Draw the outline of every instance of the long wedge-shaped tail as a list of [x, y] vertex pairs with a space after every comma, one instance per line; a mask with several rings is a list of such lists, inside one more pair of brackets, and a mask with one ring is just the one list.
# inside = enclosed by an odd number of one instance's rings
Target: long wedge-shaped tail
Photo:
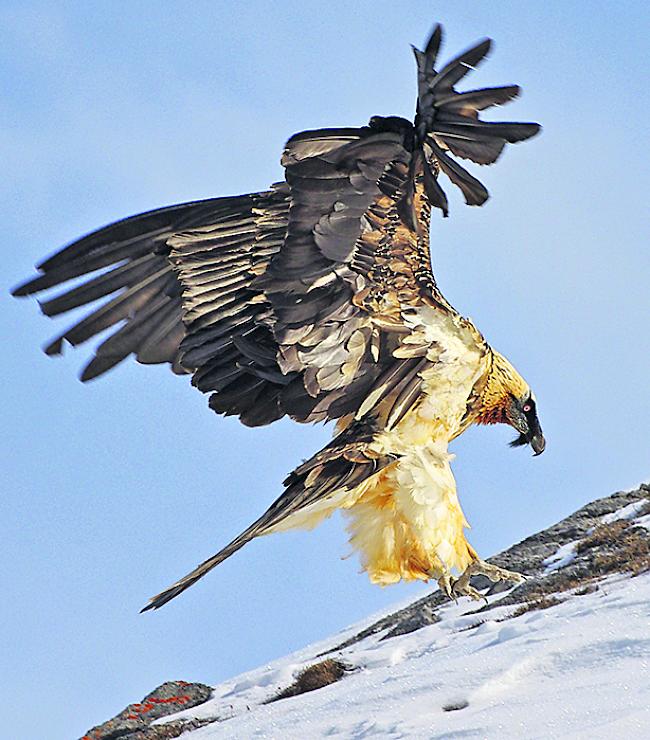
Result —
[[153, 609], [158, 609], [177, 596], [195, 583], [212, 569], [221, 563], [254, 538], [263, 533], [263, 529], [265, 516], [263, 516], [244, 531], [217, 553], [206, 560], [185, 576], [150, 599], [149, 603], [141, 609], [141, 613]]
[[185, 576], [152, 598], [142, 611], [159, 608], [180, 594], [254, 538], [276, 531], [312, 526], [331, 514], [338, 505], [331, 500], [334, 493], [345, 495], [395, 461], [397, 457], [387, 454], [380, 454], [373, 450], [372, 443], [377, 430], [373, 423], [366, 421], [353, 423], [320, 451], [297, 467], [285, 480], [285, 490], [267, 510], [252, 524], [217, 553], [206, 560]]

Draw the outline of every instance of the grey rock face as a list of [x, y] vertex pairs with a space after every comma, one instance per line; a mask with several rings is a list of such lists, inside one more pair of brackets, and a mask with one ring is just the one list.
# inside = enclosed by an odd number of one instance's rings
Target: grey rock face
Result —
[[[600, 525], [603, 517], [631, 504], [650, 500], [650, 484], [642, 484], [638, 489], [614, 494], [591, 502], [558, 523], [529, 537], [489, 559], [490, 563], [527, 575], [527, 580], [499, 601], [498, 605], [522, 603], [545, 594], [552, 594], [585, 584], [600, 576], [626, 567], [626, 557], [617, 546], [619, 532], [613, 531], [608, 545], [606, 536], [595, 552], [586, 548], [576, 553], [571, 563], [549, 573], [544, 562], [563, 546], [583, 540], [591, 530]], [[448, 599], [442, 592], [437, 591], [376, 622], [339, 645], [334, 650], [343, 649], [379, 632], [384, 632], [383, 639], [409, 633], [439, 621], [438, 610]], [[492, 584], [485, 576], [475, 576], [470, 583], [479, 590], [489, 588], [488, 594], [509, 590], [512, 586], [504, 583]], [[609, 547], [614, 560], [605, 572], [593, 561]], [[650, 531], [640, 528], [634, 528], [637, 538], [650, 543]]]
[[200, 726], [198, 721], [150, 726], [153, 720], [202, 704], [210, 698], [212, 690], [209, 686], [199, 683], [190, 683], [183, 681], [171, 681], [163, 684], [145, 697], [141, 702], [129, 705], [114, 718], [88, 731], [81, 740], [166, 740], [178, 737], [183, 731]]

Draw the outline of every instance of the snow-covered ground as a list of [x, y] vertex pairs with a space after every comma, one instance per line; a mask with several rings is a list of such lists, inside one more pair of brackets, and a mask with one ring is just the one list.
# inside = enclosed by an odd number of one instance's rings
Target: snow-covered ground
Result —
[[[224, 720], [183, 735], [194, 740], [221, 738], [520, 738], [649, 738], [650, 730], [650, 573], [634, 578], [620, 575], [602, 582], [596, 592], [571, 597], [557, 606], [507, 619], [516, 607], [500, 607], [475, 615], [476, 604], [466, 602], [442, 608], [442, 621], [410, 634], [380, 642], [376, 635], [336, 655], [357, 669], [337, 683], [318, 690], [266, 705], [261, 704], [291, 683], [296, 673], [332, 644], [320, 643], [272, 664], [216, 686], [213, 700], [173, 717], [220, 717]], [[449, 706], [465, 707], [448, 712]]]
[[[264, 667], [217, 685], [209, 702], [154, 722], [158, 724], [186, 719], [212, 720], [210, 724], [182, 735], [189, 740], [213, 740], [217, 738], [272, 738], [310, 740], [314, 738], [521, 738], [650, 739], [650, 572], [637, 577], [617, 573], [589, 588], [555, 595], [562, 603], [516, 615], [522, 605], [496, 606], [480, 611], [482, 604], [465, 600], [439, 608], [440, 622], [407, 634], [382, 641], [380, 632], [345, 649], [327, 654], [352, 668], [340, 681], [311, 692], [265, 704], [288, 686], [303, 669], [324, 659], [318, 656], [340, 644], [377, 619], [372, 619]], [[624, 519], [650, 529], [650, 515], [639, 516], [648, 500], [643, 499], [602, 517], [603, 525]], [[549, 572], [571, 563], [578, 540], [564, 545], [544, 562]], [[503, 593], [488, 599], [493, 603], [503, 598]]]

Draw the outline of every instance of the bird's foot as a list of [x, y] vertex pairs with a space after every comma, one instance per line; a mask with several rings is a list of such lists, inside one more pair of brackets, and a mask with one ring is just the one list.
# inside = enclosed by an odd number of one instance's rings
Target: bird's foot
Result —
[[445, 572], [438, 579], [438, 584], [441, 590], [452, 600], [457, 601], [460, 596], [468, 596], [475, 600], [479, 600], [484, 597], [478, 591], [469, 584], [469, 578], [464, 581], [462, 580], [464, 575], [456, 579], [449, 572]]
[[438, 586], [450, 599], [454, 599], [453, 593], [452, 589], [454, 580], [452, 576], [448, 571], [444, 571], [442, 575], [437, 579]]
[[467, 596], [474, 600], [486, 599], [477, 589], [470, 585], [470, 578], [475, 575], [484, 575], [494, 583], [502, 581], [517, 583], [521, 583], [526, 579], [523, 575], [486, 562], [476, 558], [456, 580], [448, 573], [443, 574], [438, 581], [440, 587], [450, 599], [456, 600], [462, 596]]

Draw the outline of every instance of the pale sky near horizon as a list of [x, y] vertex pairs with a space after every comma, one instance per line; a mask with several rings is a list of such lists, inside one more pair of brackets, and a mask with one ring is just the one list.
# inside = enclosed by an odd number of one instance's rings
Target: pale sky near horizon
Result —
[[4, 562], [0, 630], [0, 713], [7, 738], [62, 740], [80, 735], [169, 679], [215, 682], [259, 665], [430, 588], [421, 584], [381, 588], [370, 585], [347, 547], [344, 519], [335, 517], [313, 532], [276, 535], [253, 542], [176, 600], [156, 613], [137, 613], [150, 597], [214, 552], [258, 516], [279, 493], [284, 475], [325, 443], [331, 430], [283, 422], [254, 431], [209, 412], [206, 398], [166, 369], [125, 363], [103, 380], [84, 386], [75, 379], [89, 352], [83, 347], [56, 361], [44, 356], [39, 347], [69, 323], [43, 318], [35, 301], [11, 299], [9, 289], [31, 274], [34, 264], [72, 239], [121, 217], [171, 203], [263, 189], [282, 176], [278, 159], [284, 142], [295, 131], [323, 126], [363, 125], [372, 114], [413, 115], [416, 76], [409, 44], [423, 44], [435, 20], [445, 26], [444, 59], [488, 35], [496, 42], [489, 59], [462, 87], [516, 83], [524, 87], [521, 99], [498, 111], [500, 119], [540, 121], [542, 135], [510, 149], [497, 164], [479, 172], [492, 197], [482, 209], [469, 209], [452, 189], [450, 219], [433, 218], [431, 243], [435, 273], [444, 293], [528, 379], [536, 394], [549, 448], [540, 458], [506, 446], [515, 433], [506, 428], [473, 429], [453, 444], [460, 501], [472, 526], [468, 539], [486, 557], [559, 519], [588, 501], [650, 478], [649, 310], [647, 37], [649, 14], [645, 3], [287, 2], [283, 4], [11, 2], [0, 2], [0, 136], [3, 286], [0, 293], [5, 415], [0, 530]]

